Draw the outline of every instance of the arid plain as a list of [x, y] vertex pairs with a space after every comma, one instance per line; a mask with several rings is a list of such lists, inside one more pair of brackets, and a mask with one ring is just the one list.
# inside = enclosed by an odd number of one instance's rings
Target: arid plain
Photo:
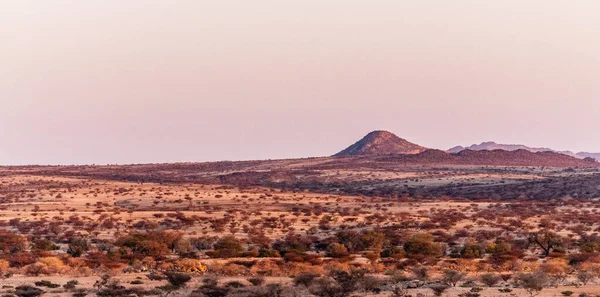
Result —
[[[600, 272], [600, 212], [599, 163], [554, 153], [491, 151], [452, 153], [424, 149], [409, 154], [366, 154], [289, 160], [101, 166], [28, 166], [0, 168], [0, 282], [4, 296], [248, 296], [522, 296], [594, 296], [600, 292], [597, 282]], [[379, 136], [367, 143], [369, 147], [390, 144]]]

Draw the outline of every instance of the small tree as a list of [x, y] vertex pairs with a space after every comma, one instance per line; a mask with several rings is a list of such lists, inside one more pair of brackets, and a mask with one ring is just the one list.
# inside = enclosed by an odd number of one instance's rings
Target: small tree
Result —
[[423, 266], [416, 266], [411, 269], [416, 279], [417, 278], [419, 280], [424, 281], [428, 279], [429, 277], [429, 270], [427, 267]]
[[69, 241], [69, 243], [67, 253], [69, 254], [73, 257], [79, 257], [89, 250], [89, 244], [86, 238], [74, 238]]
[[456, 286], [458, 282], [462, 280], [466, 274], [467, 273], [462, 273], [456, 270], [444, 270], [443, 273], [443, 281], [448, 285], [450, 285], [454, 287]]
[[529, 242], [534, 244], [541, 248], [544, 256], [548, 256], [552, 251], [558, 248], [562, 245], [562, 238], [557, 234], [551, 231], [547, 230], [540, 230], [540, 231], [528, 234], [528, 238]]
[[591, 272], [583, 270], [577, 272], [577, 279], [583, 283], [585, 285], [586, 285], [595, 278], [595, 275]]

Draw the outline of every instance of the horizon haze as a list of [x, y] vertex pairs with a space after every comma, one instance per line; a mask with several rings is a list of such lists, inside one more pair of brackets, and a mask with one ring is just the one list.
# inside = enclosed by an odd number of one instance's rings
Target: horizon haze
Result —
[[600, 1], [380, 1], [375, 4], [362, 1], [305, 1], [291, 4], [273, 0], [243, 1], [185, 1], [169, 2], [153, 0], [85, 2], [57, 1], [9, 1], [0, 3], [0, 41], [4, 44], [0, 58], [0, 165], [49, 164], [121, 164], [270, 159], [329, 156], [345, 148], [373, 130], [386, 130], [419, 145], [445, 150], [455, 146], [491, 141], [580, 152], [600, 152], [600, 139], [593, 136], [600, 125], [600, 24]]

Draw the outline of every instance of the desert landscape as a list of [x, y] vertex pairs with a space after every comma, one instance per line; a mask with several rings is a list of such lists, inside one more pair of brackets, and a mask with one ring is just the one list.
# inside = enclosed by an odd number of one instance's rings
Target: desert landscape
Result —
[[0, 264], [2, 296], [322, 296], [590, 296], [600, 295], [600, 213], [596, 212], [600, 204], [600, 162], [553, 152], [486, 150], [453, 153], [419, 147], [386, 131], [376, 131], [333, 157], [282, 160], [106, 166], [8, 166], [0, 168]]
[[600, 139], [596, 133], [600, 123], [600, 0], [470, 0], [292, 1], [270, 0], [1, 0], [0, 9], [0, 297], [600, 297]]

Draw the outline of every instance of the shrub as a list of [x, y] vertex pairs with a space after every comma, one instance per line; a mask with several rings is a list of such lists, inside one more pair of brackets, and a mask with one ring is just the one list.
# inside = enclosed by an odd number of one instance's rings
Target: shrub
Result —
[[319, 277], [319, 275], [318, 274], [310, 273], [301, 273], [294, 278], [294, 284], [298, 286], [299, 285], [303, 285], [307, 287], [312, 283], [312, 281]]
[[51, 251], [60, 249], [60, 247], [55, 244], [51, 241], [46, 239], [37, 239], [32, 242], [31, 247], [32, 250], [49, 251]]
[[27, 248], [26, 239], [22, 236], [13, 232], [6, 231], [4, 230], [0, 230], [0, 250], [4, 253], [10, 253], [12, 254], [23, 251]]
[[34, 283], [36, 286], [40, 287], [57, 288], [61, 286], [59, 284], [55, 284], [50, 281], [44, 280], [40, 281], [38, 281]]
[[179, 288], [183, 286], [188, 282], [191, 280], [191, 276], [185, 273], [171, 272], [170, 272], [165, 273], [165, 274], [168, 281], [171, 285], [177, 288]]
[[175, 262], [174, 267], [179, 271], [189, 273], [201, 273], [206, 271], [207, 267], [199, 260], [186, 258], [187, 259], [182, 259]]
[[86, 297], [88, 295], [85, 289], [78, 289], [73, 293], [72, 297]]
[[265, 278], [263, 277], [256, 277], [248, 279], [248, 282], [255, 286], [262, 286], [265, 282]]
[[238, 281], [232, 281], [225, 284], [226, 289], [227, 288], [242, 288], [247, 286]]
[[345, 258], [349, 256], [348, 250], [346, 248], [343, 244], [336, 243], [332, 243], [328, 246], [327, 251], [327, 255], [328, 257], [337, 258]]
[[72, 238], [69, 242], [67, 253], [73, 257], [79, 257], [89, 250], [90, 246], [89, 247], [89, 242], [84, 238]]
[[461, 258], [469, 259], [480, 258], [481, 258], [485, 251], [479, 244], [473, 243], [468, 243], [464, 245], [460, 251], [460, 254]]
[[466, 274], [467, 273], [462, 273], [458, 271], [454, 270], [444, 270], [443, 273], [443, 281], [448, 285], [455, 287], [457, 283], [463, 279]]
[[210, 256], [216, 258], [226, 258], [237, 257], [243, 254], [243, 250], [242, 244], [239, 240], [232, 236], [227, 236], [218, 240], [214, 245], [214, 249]]
[[480, 281], [489, 287], [492, 287], [499, 283], [501, 281], [501, 277], [498, 275], [494, 273], [486, 273], [480, 276]]
[[64, 289], [69, 290], [75, 289], [75, 287], [80, 283], [76, 280], [70, 280], [64, 285], [63, 286]]
[[38, 288], [32, 286], [24, 285], [25, 286], [20, 286], [16, 287], [16, 289], [15, 294], [20, 297], [36, 297], [41, 295], [45, 292], [44, 291]]
[[541, 272], [537, 272], [533, 273], [527, 273], [518, 275], [515, 279], [518, 285], [522, 287], [527, 290], [529, 294], [533, 296], [535, 293], [539, 292], [548, 285], [549, 281], [548, 277], [545, 273]]
[[48, 274], [55, 274], [64, 272], [67, 270], [67, 266], [63, 263], [63, 261], [56, 257], [43, 257], [45, 258], [40, 258], [37, 262], [45, 267], [45, 273]]
[[0, 259], [0, 275], [3, 275], [8, 272], [9, 266], [10, 268], [10, 263], [6, 260], [2, 259]]
[[429, 270], [427, 267], [423, 266], [416, 266], [411, 269], [412, 272], [417, 279], [423, 281], [428, 279], [429, 277]]
[[349, 272], [337, 270], [331, 271], [329, 277], [319, 278], [313, 281], [309, 288], [310, 292], [315, 295], [324, 297], [335, 296], [344, 297], [349, 296], [359, 288], [364, 282], [364, 270], [353, 269]]
[[592, 272], [584, 271], [586, 270], [582, 270], [577, 272], [577, 279], [583, 283], [585, 285], [586, 285], [595, 278], [595, 276]]
[[435, 285], [437, 286], [432, 286], [431, 289], [433, 292], [435, 296], [441, 296], [449, 287], [445, 285]]
[[35, 263], [37, 259], [37, 257], [33, 254], [29, 252], [19, 252], [12, 254], [8, 260], [13, 268], [14, 267], [23, 267], [27, 265]]
[[162, 237], [168, 233], [160, 231], [162, 232], [132, 233], [124, 237], [120, 237], [116, 242], [116, 245], [128, 248], [134, 253], [132, 257], [140, 259], [146, 257], [151, 257], [157, 259], [164, 259], [170, 252], [169, 244], [173, 240], [167, 240]]
[[437, 257], [441, 255], [441, 247], [433, 241], [433, 236], [429, 234], [420, 233], [412, 236], [404, 245], [404, 250], [407, 256], [407, 257], [419, 260], [429, 257]]
[[154, 272], [150, 273], [151, 274], [146, 275], [147, 278], [151, 280], [158, 281], [165, 280], [166, 278], [166, 276], [162, 274]]

